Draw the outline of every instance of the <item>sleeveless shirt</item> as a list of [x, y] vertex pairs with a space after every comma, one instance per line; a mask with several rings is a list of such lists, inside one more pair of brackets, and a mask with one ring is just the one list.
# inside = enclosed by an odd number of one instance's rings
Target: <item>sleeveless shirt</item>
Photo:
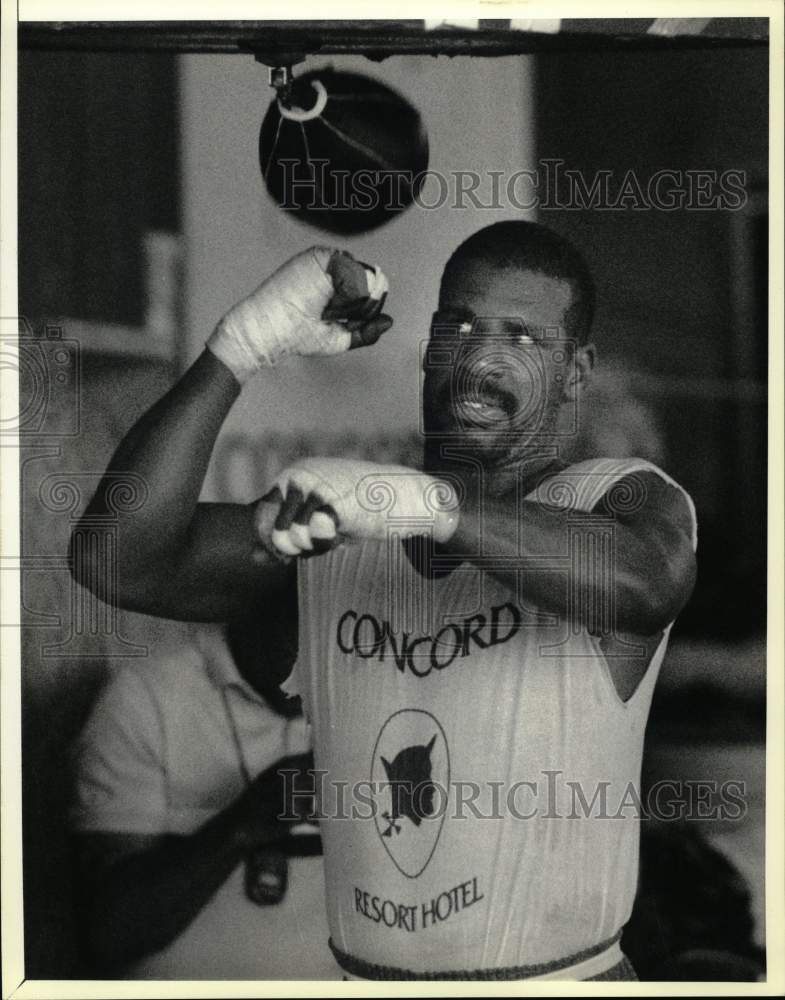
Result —
[[[579, 953], [617, 935], [631, 913], [637, 881], [640, 803], [639, 786], [644, 732], [652, 694], [671, 630], [668, 626], [636, 691], [625, 703], [616, 692], [599, 636], [613, 629], [612, 615], [595, 608], [593, 629], [543, 611], [468, 561], [443, 578], [427, 579], [412, 566], [393, 530], [388, 541], [351, 544], [300, 565], [300, 642], [298, 662], [284, 690], [300, 693], [313, 730], [325, 854], [328, 918], [333, 944], [361, 961], [421, 971], [483, 969], [544, 963]], [[526, 499], [589, 513], [606, 493], [620, 511], [638, 501], [618, 480], [652, 471], [685, 494], [696, 538], [695, 510], [689, 496], [658, 468], [641, 460], [598, 459], [573, 465], [545, 481]], [[612, 573], [612, 518], [601, 515], [572, 534], [569, 549], [543, 561], [543, 568], [563, 570], [566, 587], [571, 568]]]

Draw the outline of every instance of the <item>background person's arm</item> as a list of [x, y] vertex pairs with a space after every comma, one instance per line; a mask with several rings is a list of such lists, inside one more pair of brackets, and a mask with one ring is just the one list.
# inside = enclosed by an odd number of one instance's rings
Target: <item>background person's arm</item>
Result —
[[[90, 963], [105, 973], [116, 972], [132, 962], [160, 950], [172, 943], [193, 921], [249, 850], [271, 844], [280, 839], [285, 827], [274, 818], [282, 808], [282, 798], [274, 782], [274, 768], [260, 775], [234, 803], [200, 827], [195, 833], [185, 836], [106, 832], [81, 832], [74, 836], [80, 882], [80, 906], [84, 922], [84, 942]], [[287, 766], [283, 760], [274, 767]]]

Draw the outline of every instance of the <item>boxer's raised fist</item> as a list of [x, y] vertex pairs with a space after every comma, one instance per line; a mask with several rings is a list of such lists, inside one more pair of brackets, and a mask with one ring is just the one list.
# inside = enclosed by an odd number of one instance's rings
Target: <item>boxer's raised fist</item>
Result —
[[404, 536], [431, 532], [435, 541], [443, 543], [452, 536], [458, 524], [458, 497], [452, 484], [403, 466], [383, 465], [351, 459], [314, 458], [298, 461], [280, 474], [273, 489], [258, 503], [256, 523], [260, 543], [288, 557], [324, 551], [344, 539], [385, 539], [391, 527]]
[[232, 372], [241, 384], [262, 368], [271, 366], [291, 355], [309, 356], [338, 354], [355, 347], [373, 344], [392, 324], [391, 318], [380, 313], [387, 290], [387, 280], [380, 270], [357, 262], [347, 253], [324, 247], [313, 247], [292, 258], [269, 277], [250, 295], [227, 312], [209, 339], [207, 346]]

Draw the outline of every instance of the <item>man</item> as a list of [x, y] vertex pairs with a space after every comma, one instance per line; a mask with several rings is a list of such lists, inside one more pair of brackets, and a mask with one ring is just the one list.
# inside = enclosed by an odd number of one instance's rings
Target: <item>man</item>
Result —
[[286, 768], [290, 785], [300, 768], [309, 766], [309, 735], [299, 707], [270, 685], [271, 662], [291, 663], [291, 644], [279, 643], [274, 629], [261, 634], [258, 620], [234, 624], [226, 633], [215, 625], [199, 629], [195, 641], [151, 662], [120, 667], [110, 676], [75, 747], [76, 780], [71, 822], [79, 865], [85, 958], [90, 974], [150, 979], [287, 978], [293, 965], [303, 979], [337, 978], [328, 946], [321, 856], [303, 856], [318, 847], [318, 835], [281, 838], [279, 768]]
[[[191, 371], [134, 427], [116, 454], [90, 509], [102, 511], [114, 478], [128, 470], [144, 478], [150, 495], [137, 511], [120, 515], [122, 562], [119, 595], [105, 595], [132, 608], [176, 618], [227, 620], [256, 608], [261, 616], [288, 599], [292, 623], [299, 617], [299, 659], [286, 688], [299, 691], [312, 724], [320, 790], [331, 948], [346, 975], [361, 978], [635, 978], [617, 946], [635, 892], [638, 834], [633, 805], [649, 703], [671, 626], [693, 587], [696, 528], [691, 500], [664, 473], [645, 462], [596, 459], [565, 468], [557, 446], [576, 414], [595, 359], [588, 337], [595, 299], [586, 263], [572, 246], [542, 225], [508, 221], [485, 228], [461, 245], [446, 265], [424, 361], [425, 471], [331, 459], [307, 459], [283, 471], [270, 493], [250, 506], [198, 505], [199, 490], [216, 436], [244, 381], [290, 354], [332, 354], [374, 343], [392, 322], [379, 311], [385, 285], [378, 271], [368, 269], [367, 288], [347, 305], [346, 258], [319, 247], [297, 256], [224, 317]], [[73, 569], [85, 582], [99, 578], [90, 565]]]

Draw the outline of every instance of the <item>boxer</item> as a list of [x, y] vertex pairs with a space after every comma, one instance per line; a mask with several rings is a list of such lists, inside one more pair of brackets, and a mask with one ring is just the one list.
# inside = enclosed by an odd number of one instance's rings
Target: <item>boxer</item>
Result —
[[[647, 461], [600, 457], [567, 466], [557, 448], [592, 373], [595, 351], [588, 341], [595, 293], [586, 262], [566, 240], [533, 222], [504, 222], [479, 230], [447, 261], [424, 361], [423, 406], [425, 457], [423, 470], [333, 458], [309, 458], [284, 469], [263, 499], [247, 506], [197, 503], [215, 437], [244, 383], [274, 378], [271, 368], [291, 356], [336, 354], [375, 343], [392, 322], [381, 308], [387, 285], [382, 273], [327, 248], [314, 248], [293, 258], [222, 319], [197, 362], [123, 440], [87, 513], [102, 511], [114, 475], [132, 470], [146, 479], [150, 499], [136, 510], [118, 514], [123, 561], [118, 594], [100, 594], [132, 609], [169, 617], [226, 621], [287, 602], [300, 653], [284, 688], [300, 694], [312, 727], [320, 791], [331, 948], [346, 977], [373, 979], [634, 979], [617, 943], [635, 896], [638, 843], [636, 804], [645, 723], [672, 624], [690, 594], [695, 574], [696, 523], [693, 503], [677, 483]], [[99, 587], [97, 568], [73, 565], [76, 578]]]

